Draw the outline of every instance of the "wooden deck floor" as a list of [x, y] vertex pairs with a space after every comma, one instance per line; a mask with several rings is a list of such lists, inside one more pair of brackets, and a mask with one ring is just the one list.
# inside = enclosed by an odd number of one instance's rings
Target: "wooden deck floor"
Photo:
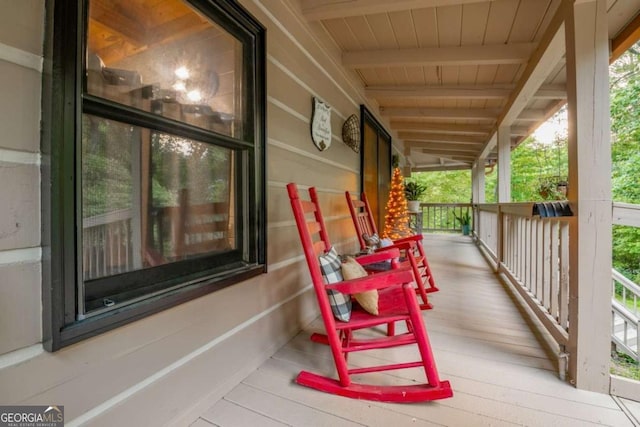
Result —
[[[301, 369], [322, 373], [334, 373], [334, 365], [327, 347], [308, 341], [310, 331], [322, 329], [319, 321], [314, 322], [239, 384], [222, 399], [216, 402], [193, 423], [193, 427], [228, 426], [388, 426], [506, 426], [519, 425], [549, 427], [554, 426], [586, 426], [590, 425], [631, 426], [635, 425], [610, 396], [578, 390], [558, 379], [557, 370], [505, 290], [492, 273], [471, 241], [461, 236], [428, 236], [427, 243], [428, 253], [440, 291], [432, 295], [434, 310], [423, 312], [441, 378], [450, 380], [454, 391], [454, 398], [434, 402], [417, 404], [390, 404], [355, 400], [334, 396], [297, 385], [292, 381]], [[419, 376], [420, 372], [392, 372], [384, 374], [367, 374], [388, 383], [398, 380], [394, 375]], [[387, 351], [374, 356], [393, 359], [397, 351], [412, 352], [410, 348]], [[366, 364], [368, 356], [353, 354], [350, 360], [355, 364]]]

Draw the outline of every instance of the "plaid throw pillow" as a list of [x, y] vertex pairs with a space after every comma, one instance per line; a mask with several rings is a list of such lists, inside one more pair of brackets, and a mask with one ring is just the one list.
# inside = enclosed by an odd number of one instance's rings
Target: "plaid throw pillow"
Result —
[[[343, 280], [341, 269], [341, 259], [334, 247], [327, 252], [319, 257], [320, 267], [326, 284], [330, 284], [339, 282]], [[341, 321], [348, 322], [351, 316], [352, 305], [350, 296], [334, 290], [327, 290], [330, 305], [333, 313], [336, 318]]]

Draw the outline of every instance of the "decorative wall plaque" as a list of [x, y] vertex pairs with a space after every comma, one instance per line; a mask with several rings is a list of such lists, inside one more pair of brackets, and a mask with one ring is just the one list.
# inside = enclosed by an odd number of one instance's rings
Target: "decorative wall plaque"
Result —
[[355, 114], [351, 114], [345, 122], [342, 129], [342, 134], [343, 142], [347, 145], [354, 151], [358, 153], [360, 149], [360, 122], [358, 118]]
[[331, 144], [332, 137], [331, 128], [331, 107], [327, 104], [314, 97], [313, 100], [313, 111], [311, 125], [311, 133], [312, 139], [317, 148], [321, 151], [328, 149]]

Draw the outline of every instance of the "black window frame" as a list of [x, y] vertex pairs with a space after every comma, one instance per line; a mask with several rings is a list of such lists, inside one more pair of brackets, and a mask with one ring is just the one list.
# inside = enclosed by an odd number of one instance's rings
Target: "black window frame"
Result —
[[[42, 163], [42, 181], [41, 194], [43, 263], [42, 267], [43, 343], [46, 350], [54, 351], [66, 346], [266, 272], [266, 32], [264, 27], [234, 0], [184, 0], [243, 43], [243, 82], [246, 92], [242, 141], [88, 94], [84, 75], [88, 0], [47, 0], [43, 76], [41, 141]], [[81, 275], [78, 261], [82, 243], [78, 225], [81, 221], [79, 197], [81, 193], [79, 141], [82, 114], [92, 114], [102, 118], [173, 134], [203, 142], [233, 149], [237, 170], [243, 170], [235, 188], [244, 189], [235, 200], [238, 205], [237, 212], [247, 216], [237, 222], [238, 249], [221, 256], [211, 266], [207, 257], [178, 262], [144, 271], [149, 286], [161, 281], [165, 292], [85, 318], [78, 316], [78, 285]], [[168, 272], [172, 274], [171, 280], [162, 279]], [[126, 275], [140, 276], [140, 272], [133, 272]], [[249, 229], [242, 229], [244, 223]]]
[[[360, 152], [360, 188], [363, 193], [365, 190], [365, 171], [367, 160], [365, 155], [367, 151], [363, 145], [367, 143], [365, 140], [365, 126], [369, 126], [376, 132], [376, 150], [378, 155], [375, 165], [378, 184], [378, 192], [375, 194], [367, 194], [370, 201], [374, 196], [376, 200], [377, 212], [374, 212], [374, 221], [377, 217], [378, 230], [384, 230], [384, 215], [380, 212], [385, 210], [386, 203], [381, 203], [388, 195], [388, 191], [383, 190], [385, 182], [389, 186], [393, 175], [392, 154], [393, 141], [391, 135], [364, 104], [360, 104], [360, 134], [362, 138], [362, 146]], [[382, 151], [380, 144], [381, 140], [388, 142], [388, 147]], [[386, 168], [381, 166], [381, 161], [379, 155], [384, 153], [384, 161]], [[381, 176], [382, 171], [389, 176]]]

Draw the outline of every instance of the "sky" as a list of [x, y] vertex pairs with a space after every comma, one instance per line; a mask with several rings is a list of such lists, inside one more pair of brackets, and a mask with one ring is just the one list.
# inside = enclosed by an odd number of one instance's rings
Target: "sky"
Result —
[[544, 144], [550, 144], [559, 137], [566, 137], [567, 133], [567, 113], [566, 108], [562, 108], [552, 117], [540, 126], [533, 134], [535, 136], [536, 140]]

